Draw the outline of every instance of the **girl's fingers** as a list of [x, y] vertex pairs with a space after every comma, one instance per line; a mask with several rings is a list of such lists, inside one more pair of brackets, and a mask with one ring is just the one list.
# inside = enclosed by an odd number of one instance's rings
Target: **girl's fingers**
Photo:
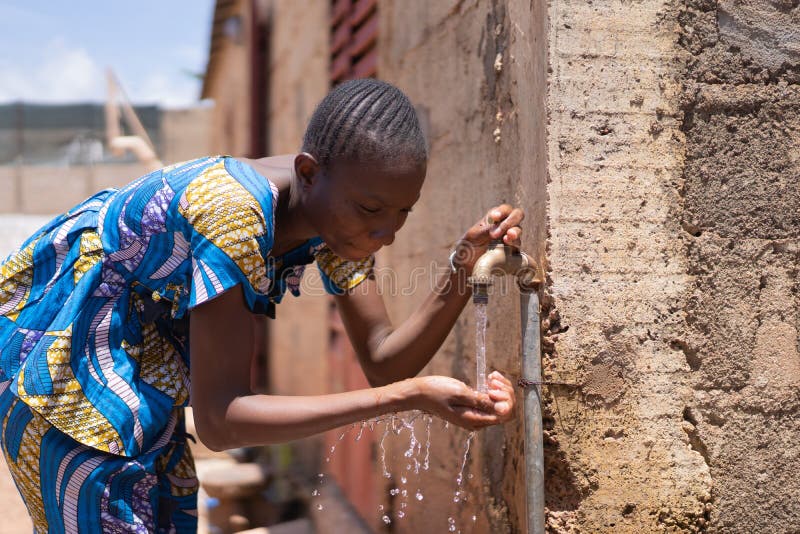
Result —
[[503, 416], [508, 415], [511, 411], [511, 402], [502, 401], [495, 404], [495, 411], [499, 416]]
[[495, 380], [499, 381], [506, 386], [513, 389], [513, 385], [511, 381], [498, 371], [492, 371], [488, 377], [490, 381]]
[[489, 391], [489, 395], [492, 400], [496, 402], [499, 401], [506, 401], [510, 400], [511, 396], [510, 392], [506, 390], [498, 389], [494, 389]]
[[512, 210], [505, 215], [502, 219], [495, 219], [495, 227], [490, 229], [490, 236], [494, 238], [498, 238], [505, 235], [510, 230], [515, 227], [519, 227], [519, 223], [524, 219], [524, 213], [521, 209], [517, 208], [512, 209], [507, 205], [504, 205], [492, 212], [495, 213], [499, 213], [501, 208], [511, 209]]
[[487, 426], [496, 424], [500, 422], [499, 417], [494, 414], [490, 414], [465, 407], [460, 407], [455, 410], [456, 414], [467, 423], [479, 427]]
[[522, 246], [520, 238], [522, 233], [522, 229], [518, 226], [515, 226], [508, 230], [503, 237], [504, 243], [518, 247]]
[[470, 394], [461, 399], [464, 403], [458, 407], [469, 408], [474, 408], [486, 412], [492, 412], [494, 404], [490, 397], [487, 393], [483, 393], [475, 391], [471, 391]]

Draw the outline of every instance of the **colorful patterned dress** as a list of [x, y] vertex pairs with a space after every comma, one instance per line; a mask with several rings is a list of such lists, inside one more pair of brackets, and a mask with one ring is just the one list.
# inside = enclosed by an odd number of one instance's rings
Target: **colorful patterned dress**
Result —
[[171, 166], [145, 176], [119, 190], [104, 190], [46, 225], [0, 266], [0, 440], [7, 461], [38, 532], [195, 531], [197, 483], [183, 425], [182, 408], [189, 404], [189, 310], [240, 284], [250, 311], [274, 317], [274, 308], [287, 290], [297, 296], [305, 265], [316, 260], [325, 288], [333, 294], [355, 287], [371, 273], [373, 258], [354, 263], [340, 259], [317, 237], [277, 259], [268, 256], [274, 240], [274, 213], [278, 196], [277, 188], [248, 165], [228, 157], [209, 157]]

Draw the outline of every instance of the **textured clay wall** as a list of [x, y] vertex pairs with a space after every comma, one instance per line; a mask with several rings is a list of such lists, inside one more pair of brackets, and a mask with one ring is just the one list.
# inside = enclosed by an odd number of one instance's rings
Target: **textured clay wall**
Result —
[[713, 478], [711, 524], [719, 532], [800, 532], [800, 483], [796, 474], [800, 471], [800, 355], [798, 351], [798, 260], [800, 256], [800, 135], [800, 9], [797, 1], [733, 1], [707, 2], [691, 0], [680, 15], [680, 44], [689, 57], [684, 90], [686, 148], [684, 229], [689, 241], [687, 266], [693, 281], [686, 306], [687, 336], [680, 341], [691, 370], [689, 383], [693, 395], [684, 413], [694, 448], [703, 455]]
[[[300, 148], [305, 127], [317, 103], [327, 93], [329, 86], [328, 76], [327, 3], [313, 0], [277, 0], [269, 4], [271, 24], [270, 52], [268, 73], [270, 88], [268, 111], [269, 120], [268, 133], [269, 144], [268, 151], [271, 155], [296, 153]], [[288, 294], [277, 308], [277, 321], [270, 321], [270, 385], [272, 393], [284, 395], [307, 395], [325, 393], [328, 386], [328, 370], [326, 353], [329, 339], [328, 318], [329, 297], [324, 295], [315, 266], [310, 265], [303, 280], [303, 298], [296, 298]], [[316, 473], [320, 440], [313, 438], [300, 443], [291, 450], [298, 456], [294, 465], [307, 474]]]
[[798, 102], [800, 14], [797, 2], [720, 1], [616, 1], [592, 2], [553, 2], [550, 9], [549, 194], [551, 304], [546, 369], [554, 378], [578, 384], [579, 389], [551, 388], [551, 431], [548, 491], [564, 491], [564, 499], [551, 499], [550, 522], [555, 531], [654, 532], [796, 532], [800, 527], [798, 496], [798, 384], [800, 380], [797, 285], [798, 240]]
[[581, 0], [553, 2], [550, 7], [549, 168], [549, 245], [551, 310], [545, 340], [545, 374], [553, 380], [575, 383], [577, 387], [549, 387], [550, 426], [548, 455], [549, 525], [557, 532], [615, 532], [702, 531], [707, 525], [712, 482], [708, 465], [692, 439], [697, 433], [687, 414], [693, 398], [693, 370], [684, 339], [687, 328], [686, 299], [693, 283], [685, 253], [687, 237], [681, 227], [684, 142], [679, 108], [684, 60], [677, 47], [677, 8], [661, 0], [586, 2]]
[[[381, 1], [380, 5], [379, 76], [399, 85], [412, 98], [427, 129], [430, 146], [428, 174], [419, 203], [392, 245], [379, 259], [381, 267], [394, 270], [395, 289], [386, 288], [386, 301], [395, 322], [407, 318], [428, 293], [433, 271], [446, 265], [447, 255], [461, 234], [491, 207], [506, 201], [526, 208], [524, 248], [539, 260], [544, 257], [545, 235], [546, 168], [544, 95], [546, 74], [545, 15], [540, 2], [516, 1]], [[522, 418], [511, 423], [480, 432], [471, 447], [463, 488], [468, 496], [467, 502], [453, 503], [456, 481], [464, 453], [466, 432], [452, 428], [445, 430], [439, 420], [433, 424], [430, 471], [410, 478], [409, 489], [422, 488], [424, 502], [411, 501], [404, 518], [392, 524], [396, 532], [447, 532], [449, 516], [462, 532], [520, 532], [524, 527], [524, 487], [522, 481]], [[516, 381], [520, 371], [520, 333], [517, 291], [513, 289], [490, 300], [487, 340], [487, 367], [501, 370]], [[439, 353], [424, 372], [453, 376], [475, 384], [475, 327], [473, 306], [469, 304]], [[387, 459], [396, 481], [407, 470], [403, 454], [409, 445], [406, 432], [405, 439], [387, 439]], [[384, 504], [398, 508], [398, 499], [393, 504], [383, 493]], [[424, 426], [420, 425], [417, 433], [424, 436]]]
[[[270, 82], [269, 123], [269, 153], [274, 155], [296, 153], [301, 146], [303, 133], [316, 105], [328, 92], [328, 35], [318, 29], [327, 27], [328, 7], [324, 2], [291, 0], [272, 2], [270, 12], [273, 19], [269, 73]], [[320, 385], [327, 385], [326, 348], [329, 334], [327, 316], [329, 300], [318, 282], [316, 267], [311, 265], [304, 280], [304, 298], [297, 299], [288, 294], [277, 309], [279, 320], [270, 322], [271, 335], [271, 374], [273, 391], [277, 394], [309, 394], [320, 393]]]

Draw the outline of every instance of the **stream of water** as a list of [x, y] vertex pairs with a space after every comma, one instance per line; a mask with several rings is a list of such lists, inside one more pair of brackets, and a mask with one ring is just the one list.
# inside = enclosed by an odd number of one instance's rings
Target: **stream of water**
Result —
[[481, 392], [487, 392], [486, 375], [486, 333], [487, 317], [486, 304], [482, 303], [475, 304], [476, 318], [476, 389]]

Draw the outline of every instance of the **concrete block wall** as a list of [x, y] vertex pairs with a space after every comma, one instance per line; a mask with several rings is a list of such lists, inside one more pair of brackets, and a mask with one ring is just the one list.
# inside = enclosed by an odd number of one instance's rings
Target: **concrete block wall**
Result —
[[707, 461], [714, 482], [710, 522], [719, 532], [794, 532], [800, 530], [800, 484], [794, 474], [800, 470], [800, 352], [798, 348], [798, 269], [800, 258], [800, 160], [800, 50], [800, 8], [796, 2], [760, 2], [751, 0], [708, 2], [689, 0], [680, 14], [679, 45], [687, 55], [684, 94], [686, 149], [683, 222], [689, 244], [687, 266], [694, 280], [685, 306], [688, 328], [682, 341], [690, 367], [692, 396], [685, 417], [692, 426], [692, 441]]
[[551, 430], [547, 490], [564, 494], [550, 500], [549, 526], [556, 532], [612, 532], [701, 531], [707, 526], [712, 483], [708, 465], [691, 440], [694, 430], [685, 413], [692, 398], [690, 367], [681, 342], [686, 329], [685, 300], [693, 280], [688, 271], [685, 236], [681, 226], [684, 143], [680, 111], [681, 84], [685, 60], [677, 48], [677, 8], [670, 2], [656, 0], [636, 2], [614, 1], [596, 2], [564, 1], [549, 5], [550, 88], [548, 97], [549, 209], [549, 267], [551, 304], [545, 371], [552, 379], [577, 384], [578, 388], [550, 388]]

